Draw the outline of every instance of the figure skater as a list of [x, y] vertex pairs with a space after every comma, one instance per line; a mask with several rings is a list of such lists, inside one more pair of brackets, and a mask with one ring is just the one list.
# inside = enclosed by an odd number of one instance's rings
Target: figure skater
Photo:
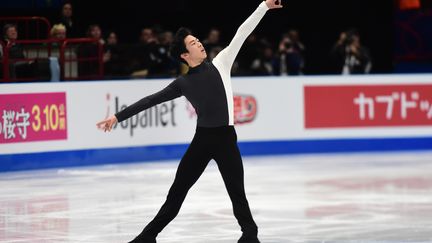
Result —
[[179, 164], [174, 181], [168, 193], [166, 200], [155, 217], [131, 243], [156, 243], [156, 237], [177, 215], [188, 192], [201, 175], [211, 159], [215, 159], [233, 206], [233, 212], [241, 228], [242, 235], [237, 243], [259, 243], [257, 226], [253, 219], [245, 193], [244, 184], [244, 174], [242, 160], [237, 144], [237, 137], [234, 127], [233, 97], [230, 72], [234, 61], [242, 45], [269, 9], [283, 8], [280, 0], [265, 0], [239, 28], [229, 45], [224, 49], [210, 62], [206, 60], [207, 54], [201, 42], [186, 28], [179, 29], [171, 46], [171, 55], [189, 66], [188, 73], [176, 79], [165, 88], [158, 92], [143, 98], [107, 119], [97, 123], [98, 127], [106, 132], [112, 130], [113, 125], [155, 105], [183, 96], [189, 100], [197, 112], [197, 125], [195, 134], [192, 141]]

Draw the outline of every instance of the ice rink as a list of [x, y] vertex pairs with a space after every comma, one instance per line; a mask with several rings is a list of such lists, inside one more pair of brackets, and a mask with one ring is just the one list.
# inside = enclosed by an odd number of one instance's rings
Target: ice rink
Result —
[[[317, 242], [358, 242], [377, 243], [432, 242], [432, 152], [416, 152], [412, 153], [373, 153], [244, 157], [246, 188], [249, 202], [259, 229], [259, 236], [262, 243]], [[157, 212], [163, 202], [174, 177], [178, 161], [168, 161], [153, 163], [141, 163], [19, 172], [0, 174], [0, 241], [9, 243], [82, 242], [94, 243], [127, 242], [135, 237]], [[241, 233], [233, 214], [230, 201], [215, 163], [211, 162], [202, 176], [189, 193], [177, 218], [168, 225], [158, 238], [158, 243], [236, 243]]]

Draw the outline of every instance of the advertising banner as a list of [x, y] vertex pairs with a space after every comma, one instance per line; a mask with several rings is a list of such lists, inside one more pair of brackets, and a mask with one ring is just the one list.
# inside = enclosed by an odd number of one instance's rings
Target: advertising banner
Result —
[[39, 93], [17, 94], [0, 94], [0, 109], [1, 113], [0, 128], [0, 144], [5, 143], [19, 143], [32, 141], [67, 140], [67, 120], [66, 97], [65, 91], [57, 93]]
[[[235, 125], [241, 152], [249, 155], [270, 154], [384, 150], [432, 149], [432, 75], [378, 75], [372, 76], [273, 77], [246, 77], [233, 79]], [[116, 113], [137, 101], [166, 87], [172, 80], [128, 80], [81, 82], [0, 84], [0, 171], [65, 166], [170, 159], [177, 159], [182, 156], [194, 135], [197, 116], [193, 106], [184, 96], [157, 105], [139, 113], [114, 126], [110, 133], [97, 130], [96, 123]]]
[[375, 85], [371, 86], [363, 85], [352, 85], [350, 86], [305, 86], [305, 104], [306, 128], [343, 127], [380, 127], [399, 126], [403, 127], [412, 126], [428, 126], [432, 125], [432, 85]]

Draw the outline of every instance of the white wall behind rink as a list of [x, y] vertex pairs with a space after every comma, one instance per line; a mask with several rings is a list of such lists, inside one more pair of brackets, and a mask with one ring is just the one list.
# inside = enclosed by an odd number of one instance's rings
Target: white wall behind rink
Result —
[[[10, 143], [0, 143], [0, 154], [8, 154], [121, 147], [172, 144], [185, 144], [191, 141], [196, 125], [196, 117], [186, 99], [182, 97], [141, 113], [125, 123], [120, 124], [109, 134], [96, 129], [96, 123], [105, 118], [108, 114], [112, 114], [123, 105], [128, 105], [165, 87], [172, 80], [126, 80], [124, 81], [108, 81], [86, 82], [0, 84], [0, 96], [6, 94], [19, 94], [61, 92], [66, 92], [67, 126], [67, 139], [59, 140], [33, 141], [25, 141]], [[264, 141], [287, 140], [365, 138], [392, 138], [415, 137], [432, 137], [432, 126], [428, 123], [420, 125], [382, 126], [344, 126], [305, 128], [305, 107], [304, 86], [316, 87], [325, 86], [346, 86], [395, 85], [400, 86], [409, 85], [432, 86], [432, 75], [375, 75], [373, 76], [316, 76], [294, 77], [247, 77], [233, 79], [233, 87], [235, 94], [240, 97], [251, 97], [256, 101], [257, 111], [252, 121], [236, 125], [239, 141]], [[415, 105], [420, 106], [420, 100], [424, 107], [423, 111], [427, 116], [426, 101], [432, 103], [432, 93], [428, 94], [420, 92], [421, 96]], [[334, 107], [322, 106], [323, 111], [334, 109]], [[407, 110], [412, 113], [415, 109]], [[378, 107], [376, 116], [384, 114], [378, 114]], [[395, 99], [396, 103], [401, 99]], [[388, 95], [384, 92], [382, 96]]]

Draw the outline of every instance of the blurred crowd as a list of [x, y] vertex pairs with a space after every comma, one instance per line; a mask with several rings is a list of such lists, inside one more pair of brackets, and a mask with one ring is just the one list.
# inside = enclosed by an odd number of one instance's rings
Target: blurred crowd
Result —
[[[84, 27], [77, 24], [73, 14], [73, 7], [71, 3], [65, 3], [62, 7], [60, 19], [54, 21], [50, 34], [52, 39], [61, 40], [68, 38], [90, 38], [97, 39], [103, 48], [102, 60], [104, 68], [104, 76], [108, 79], [141, 77], [139, 78], [157, 78], [174, 77], [187, 71], [187, 67], [173, 60], [169, 54], [169, 47], [173, 39], [174, 31], [164, 29], [160, 26], [146, 27], [141, 30], [135, 43], [122, 43], [116, 31], [102, 29], [100, 25], [94, 24], [87, 26], [85, 31], [80, 30]], [[246, 40], [233, 66], [232, 71], [232, 76], [271, 76], [304, 75], [307, 62], [305, 55], [307, 48], [301, 39], [300, 33], [294, 28], [281, 35], [279, 40], [275, 43], [253, 33]], [[350, 29], [341, 33], [338, 39], [328, 54], [328, 59], [333, 73], [346, 74], [365, 74], [370, 73], [372, 66], [372, 60], [368, 48], [362, 45], [359, 32], [354, 29]], [[215, 57], [228, 43], [223, 43], [221, 37], [222, 33], [220, 29], [211, 28], [208, 33], [202, 41], [207, 51], [209, 60]], [[4, 45], [18, 38], [18, 27], [13, 24], [4, 24], [3, 29]], [[86, 57], [96, 55], [96, 46], [84, 45], [77, 50], [77, 57]], [[9, 58], [24, 58], [25, 54], [22, 47], [17, 44], [10, 47]], [[78, 68], [79, 74], [84, 76], [94, 69], [95, 65], [83, 62]], [[0, 47], [0, 58], [3, 54]]]

